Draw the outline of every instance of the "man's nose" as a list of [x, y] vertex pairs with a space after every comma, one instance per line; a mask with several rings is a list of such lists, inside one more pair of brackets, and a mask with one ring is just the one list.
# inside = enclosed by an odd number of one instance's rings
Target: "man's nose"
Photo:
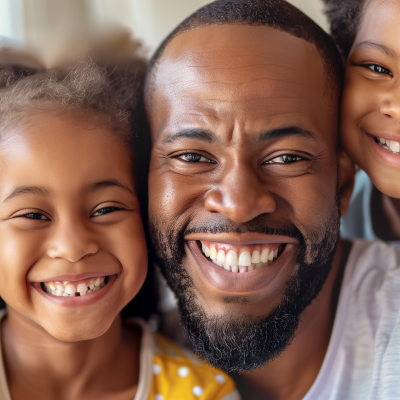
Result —
[[67, 260], [71, 262], [76, 262], [88, 255], [94, 254], [98, 252], [99, 248], [97, 241], [95, 240], [93, 232], [86, 226], [76, 221], [67, 221], [61, 222], [60, 220], [55, 227], [48, 244], [47, 255], [51, 258], [59, 258]]
[[391, 118], [395, 119], [400, 124], [400, 84], [398, 84], [390, 90], [386, 91], [381, 103], [380, 108], [380, 112], [384, 115]]
[[250, 221], [261, 214], [268, 213], [273, 213], [276, 209], [276, 201], [266, 184], [259, 179], [256, 172], [251, 168], [238, 168], [229, 171], [221, 180], [218, 185], [207, 193], [205, 201], [205, 207], [207, 211], [223, 214], [231, 220], [237, 222], [242, 223]]

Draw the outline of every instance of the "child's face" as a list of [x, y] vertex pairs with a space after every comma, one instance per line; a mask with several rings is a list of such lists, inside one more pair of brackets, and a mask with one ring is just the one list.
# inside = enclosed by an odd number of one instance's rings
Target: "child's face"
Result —
[[368, 3], [361, 24], [346, 65], [345, 85], [342, 104], [341, 137], [344, 148], [357, 164], [366, 171], [377, 188], [384, 193], [390, 196], [400, 198], [400, 185], [399, 181], [400, 167], [400, 2], [396, 0], [373, 0]]
[[[59, 340], [74, 341], [95, 338], [106, 332], [122, 308], [136, 295], [143, 283], [147, 270], [147, 249], [129, 154], [122, 140], [105, 128], [92, 123], [79, 121], [71, 113], [60, 117], [48, 115], [39, 115], [25, 124], [5, 133], [0, 143], [0, 295], [8, 305], [10, 315], [16, 315], [30, 323], [36, 323]], [[51, 292], [53, 284], [56, 290]]]

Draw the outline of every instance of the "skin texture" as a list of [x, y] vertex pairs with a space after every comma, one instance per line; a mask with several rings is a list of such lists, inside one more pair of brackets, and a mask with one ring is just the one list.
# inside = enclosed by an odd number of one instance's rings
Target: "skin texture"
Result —
[[[335, 206], [336, 186], [339, 178], [342, 214], [346, 211], [353, 181], [353, 169], [349, 160], [337, 147], [337, 100], [324, 95], [325, 77], [322, 62], [314, 46], [290, 35], [264, 26], [224, 25], [205, 27], [179, 35], [169, 44], [155, 73], [153, 91], [146, 96], [153, 143], [149, 180], [149, 219], [162, 230], [212, 226], [228, 221], [239, 226], [267, 214], [274, 226], [285, 226], [286, 221], [295, 224], [302, 232], [317, 231]], [[209, 317], [228, 314], [239, 318], [243, 315], [265, 316], [280, 303], [286, 284], [296, 271], [295, 259], [298, 248], [296, 241], [271, 235], [229, 233], [215, 234], [211, 233], [190, 234], [185, 237], [186, 256], [183, 266], [193, 282], [196, 299]], [[245, 385], [252, 390], [255, 398], [300, 399], [310, 388], [320, 368], [328, 343], [333, 321], [333, 287], [341, 267], [342, 242], [339, 242], [332, 269], [322, 291], [304, 313], [293, 344], [275, 361], [256, 371], [244, 374]], [[277, 240], [287, 243], [285, 257], [273, 277], [260, 286], [255, 279], [249, 279], [250, 283], [234, 279], [227, 285], [221, 280], [212, 281], [201, 271], [203, 262], [195, 251], [196, 240], [206, 240], [235, 244]], [[295, 126], [307, 134], [294, 134], [291, 128], [289, 133], [260, 139], [262, 132]], [[286, 154], [299, 157], [298, 162], [282, 164], [281, 157]], [[209, 134], [176, 135], [195, 129]], [[187, 162], [193, 153], [203, 157], [197, 162]]]
[[397, 181], [400, 171], [400, 156], [383, 149], [373, 141], [373, 137], [381, 137], [389, 140], [400, 141], [400, 45], [398, 39], [400, 32], [400, 4], [394, 0], [374, 0], [367, 3], [357, 36], [351, 50], [346, 64], [345, 85], [343, 96], [341, 115], [341, 139], [344, 148], [354, 161], [358, 165], [367, 172], [375, 186], [382, 192], [391, 197], [400, 198], [400, 186]]
[[[1, 272], [0, 293], [7, 305], [8, 316], [2, 325], [4, 357], [12, 399], [129, 399], [135, 395], [138, 378], [138, 357], [140, 332], [122, 325], [119, 312], [139, 291], [147, 271], [147, 251], [130, 158], [124, 142], [116, 135], [90, 119], [69, 112], [59, 116], [39, 114], [3, 134], [0, 150], [0, 258]], [[34, 282], [42, 282], [61, 275], [69, 275], [71, 280], [82, 273], [89, 273], [118, 276], [94, 302], [78, 305], [64, 305], [51, 300], [33, 286]], [[42, 188], [20, 191], [18, 195], [10, 196], [19, 187], [33, 187]]]

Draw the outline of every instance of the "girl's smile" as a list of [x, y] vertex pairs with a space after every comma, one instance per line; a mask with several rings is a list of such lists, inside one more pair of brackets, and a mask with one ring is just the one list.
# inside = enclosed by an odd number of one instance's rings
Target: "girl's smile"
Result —
[[66, 341], [85, 340], [100, 336], [107, 331], [121, 310], [139, 291], [147, 273], [147, 251], [129, 151], [124, 141], [93, 116], [71, 111], [60, 115], [40, 114], [32, 118], [26, 118], [18, 127], [3, 135], [0, 156], [2, 167], [0, 173], [0, 261], [1, 276], [0, 293], [7, 304], [9, 316], [16, 312], [33, 326], [38, 325], [56, 338]]

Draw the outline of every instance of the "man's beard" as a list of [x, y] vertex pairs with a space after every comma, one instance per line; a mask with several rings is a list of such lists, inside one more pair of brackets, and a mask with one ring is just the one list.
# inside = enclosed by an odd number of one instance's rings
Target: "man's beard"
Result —
[[[290, 223], [280, 224], [283, 228], [272, 228], [273, 223], [268, 215], [262, 215], [247, 223], [237, 224], [225, 219], [224, 223], [162, 231], [156, 223], [150, 221], [150, 231], [157, 255], [157, 260], [168, 283], [177, 296], [181, 318], [181, 322], [195, 353], [212, 365], [225, 371], [238, 373], [257, 369], [278, 356], [289, 346], [295, 334], [302, 313], [320, 291], [330, 271], [339, 235], [340, 217], [340, 198], [337, 190], [335, 206], [330, 216], [319, 224], [319, 229], [308, 233], [305, 237], [296, 226]], [[232, 233], [254, 233], [285, 236], [297, 239], [299, 243], [299, 250], [296, 261], [298, 267], [295, 274], [289, 279], [280, 304], [266, 316], [256, 318], [250, 314], [239, 318], [229, 315], [208, 317], [197, 301], [193, 281], [183, 266], [183, 261], [186, 254], [184, 236], [190, 233]]]

